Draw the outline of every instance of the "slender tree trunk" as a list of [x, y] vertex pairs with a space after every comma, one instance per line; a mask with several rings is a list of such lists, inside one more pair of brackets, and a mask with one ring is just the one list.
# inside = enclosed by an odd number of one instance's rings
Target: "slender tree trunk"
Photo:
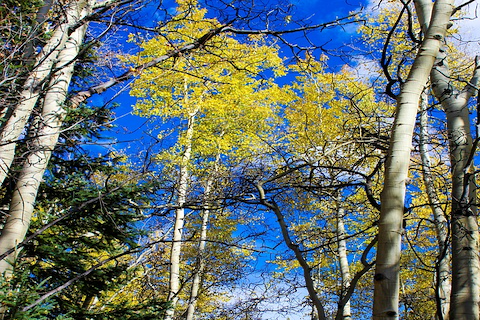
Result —
[[[49, 88], [44, 98], [41, 120], [30, 146], [31, 150], [25, 160], [12, 196], [8, 216], [0, 236], [0, 254], [14, 248], [19, 243], [23, 241], [32, 217], [36, 196], [50, 157], [57, 143], [65, 113], [64, 105], [74, 67], [72, 61], [78, 53], [85, 34], [87, 25], [83, 25], [72, 33], [64, 47], [59, 53], [58, 60], [54, 67], [59, 69], [51, 78]], [[12, 271], [12, 265], [18, 256], [18, 251], [9, 255], [4, 259], [0, 261], [0, 274], [10, 275]], [[84, 3], [83, 9], [78, 11], [75, 16], [68, 18], [76, 21], [83, 11], [87, 10]]]
[[399, 282], [401, 243], [404, 206], [406, 188], [412, 143], [412, 138], [420, 96], [426, 84], [440, 47], [443, 41], [453, 8], [453, 0], [437, 0], [434, 5], [432, 19], [424, 40], [418, 52], [409, 74], [397, 99], [397, 106], [395, 120], [393, 125], [389, 149], [386, 162], [384, 186], [381, 196], [381, 210], [378, 228], [378, 240], [375, 275], [374, 280], [374, 294], [373, 319], [399, 319]]
[[[199, 290], [201, 286], [201, 282], [205, 266], [205, 260], [207, 239], [207, 235], [210, 212], [210, 204], [211, 190], [214, 182], [215, 176], [211, 175], [206, 183], [204, 194], [205, 194], [205, 203], [207, 207], [202, 211], [202, 221], [200, 233], [198, 252], [197, 259], [197, 267], [194, 274], [188, 305], [187, 309], [186, 320], [193, 320], [195, 314]], [[220, 160], [220, 156], [221, 155], [217, 154], [215, 161], [213, 172], [215, 174], [218, 169], [218, 164]]]
[[475, 73], [469, 85], [462, 91], [456, 90], [450, 82], [449, 69], [445, 59], [445, 54], [443, 50], [439, 55], [436, 65], [431, 74], [433, 90], [437, 98], [441, 103], [447, 117], [447, 126], [449, 141], [452, 172], [452, 206], [451, 223], [452, 245], [452, 283], [450, 317], [453, 320], [472, 320], [479, 319], [480, 285], [479, 237], [477, 217], [476, 198], [476, 188], [472, 157], [473, 145], [470, 129], [470, 118], [468, 108], [468, 102], [472, 95], [476, 92], [475, 88], [478, 82], [480, 71], [477, 57]]
[[52, 71], [55, 64], [58, 65], [59, 54], [65, 49], [66, 42], [69, 37], [69, 29], [81, 19], [85, 15], [89, 13], [88, 0], [80, 0], [76, 1], [71, 1], [65, 10], [65, 22], [61, 23], [54, 31], [52, 36], [37, 57], [35, 61], [34, 69], [26, 80], [22, 91], [19, 96], [19, 102], [13, 110], [8, 110], [5, 121], [1, 127], [0, 136], [0, 186], [8, 174], [9, 170], [14, 158], [17, 141], [21, 135], [31, 115], [33, 109], [37, 103], [41, 92], [48, 84], [48, 77], [52, 75]]
[[[342, 298], [346, 293], [351, 282], [351, 278], [348, 259], [347, 254], [346, 242], [345, 237], [346, 232], [345, 231], [344, 221], [345, 211], [341, 204], [341, 196], [338, 196], [337, 205], [337, 226], [336, 231], [337, 235], [337, 250], [340, 269], [341, 278], [342, 282], [341, 293]], [[337, 319], [349, 320], [351, 319], [350, 300], [344, 304], [346, 305], [340, 307], [338, 311]]]
[[186, 133], [186, 141], [184, 153], [181, 160], [177, 193], [177, 208], [175, 211], [175, 221], [174, 226], [170, 259], [169, 290], [168, 299], [170, 306], [165, 315], [165, 320], [172, 320], [175, 313], [175, 308], [178, 301], [178, 296], [180, 289], [180, 269], [183, 232], [185, 213], [184, 205], [186, 200], [189, 178], [188, 166], [191, 158], [191, 146], [194, 129], [195, 116], [198, 110], [195, 110], [189, 114], [188, 123], [188, 127]]
[[448, 223], [441, 206], [440, 200], [434, 185], [434, 179], [431, 168], [430, 153], [428, 149], [428, 115], [427, 111], [428, 105], [428, 96], [425, 92], [422, 96], [421, 105], [419, 141], [419, 147], [422, 164], [423, 178], [429, 203], [434, 217], [434, 224], [437, 240], [439, 253], [436, 263], [436, 271], [435, 280], [436, 284], [435, 289], [436, 293], [437, 317], [440, 320], [449, 320], [451, 282], [450, 281], [450, 256], [448, 248]]

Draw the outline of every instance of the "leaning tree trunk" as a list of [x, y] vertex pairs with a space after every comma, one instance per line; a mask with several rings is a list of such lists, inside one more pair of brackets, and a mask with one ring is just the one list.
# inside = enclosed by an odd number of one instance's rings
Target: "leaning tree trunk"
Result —
[[[50, 157], [57, 143], [65, 113], [64, 106], [70, 82], [74, 69], [73, 61], [77, 55], [84, 37], [87, 26], [83, 25], [72, 33], [66, 42], [64, 48], [58, 53], [58, 60], [54, 66], [58, 71], [52, 75], [48, 89], [43, 100], [43, 108], [40, 122], [37, 128], [32, 128], [34, 138], [29, 145], [30, 151], [25, 159], [14, 190], [5, 224], [1, 232], [0, 241], [0, 254], [15, 248], [18, 244], [24, 240], [33, 213], [36, 196]], [[12, 266], [18, 255], [18, 251], [16, 250], [0, 261], [0, 273], [8, 277], [12, 271]], [[69, 23], [73, 24], [88, 9], [84, 2], [82, 11], [80, 5], [75, 15], [70, 12]]]
[[473, 165], [473, 145], [470, 130], [470, 120], [468, 106], [468, 102], [476, 90], [480, 69], [477, 57], [475, 72], [470, 84], [462, 91], [455, 90], [451, 83], [448, 66], [445, 60], [445, 53], [443, 50], [438, 57], [436, 65], [431, 74], [433, 91], [446, 113], [452, 175], [452, 205], [451, 224], [452, 246], [452, 281], [450, 319], [459, 320], [479, 320], [480, 286], [479, 236], [476, 203], [476, 189]]
[[431, 22], [413, 64], [409, 74], [402, 88], [397, 100], [397, 106], [385, 168], [384, 188], [381, 194], [381, 209], [378, 227], [378, 241], [375, 273], [374, 278], [374, 292], [373, 319], [399, 319], [399, 281], [402, 229], [405, 197], [413, 133], [420, 96], [426, 84], [440, 47], [444, 39], [453, 8], [453, 0], [437, 0], [434, 5]]
[[179, 179], [177, 192], [177, 196], [174, 227], [170, 257], [169, 290], [167, 300], [170, 304], [165, 315], [165, 320], [172, 320], [175, 314], [175, 310], [179, 297], [178, 297], [180, 290], [180, 269], [183, 232], [185, 215], [185, 210], [183, 207], [186, 201], [187, 191], [189, 183], [189, 174], [188, 167], [191, 157], [191, 148], [194, 126], [195, 117], [198, 110], [195, 110], [189, 114], [187, 131], [186, 132], [186, 143], [184, 152], [182, 156], [179, 171]]
[[427, 111], [428, 103], [428, 96], [425, 92], [422, 96], [421, 105], [419, 140], [419, 147], [422, 165], [422, 174], [429, 203], [432, 210], [434, 224], [438, 246], [438, 257], [436, 263], [435, 288], [435, 292], [437, 308], [437, 318], [440, 320], [448, 320], [450, 305], [450, 293], [451, 289], [450, 272], [450, 256], [448, 248], [448, 222], [442, 209], [441, 203], [435, 188], [431, 164], [430, 155], [428, 148], [428, 115]]
[[55, 65], [58, 65], [59, 54], [65, 49], [66, 42], [69, 37], [69, 31], [80, 19], [89, 14], [91, 9], [86, 0], [71, 1], [65, 9], [65, 21], [56, 27], [51, 37], [36, 58], [34, 65], [33, 70], [26, 80], [22, 90], [19, 95], [18, 103], [13, 109], [7, 111], [5, 122], [1, 125], [0, 138], [0, 186], [7, 176], [14, 158], [17, 141], [21, 135], [42, 92], [48, 84], [48, 79], [52, 74]]
[[283, 214], [277, 204], [274, 200], [268, 200], [266, 197], [265, 191], [263, 187], [263, 182], [258, 182], [256, 186], [258, 191], [261, 204], [273, 211], [278, 221], [284, 242], [289, 249], [294, 253], [295, 257], [303, 271], [303, 275], [308, 294], [314, 308], [312, 318], [319, 320], [327, 320], [325, 309], [321, 300], [315, 289], [314, 280], [311, 273], [312, 269], [303, 255], [303, 251], [298, 244], [294, 242], [290, 236], [289, 230]]

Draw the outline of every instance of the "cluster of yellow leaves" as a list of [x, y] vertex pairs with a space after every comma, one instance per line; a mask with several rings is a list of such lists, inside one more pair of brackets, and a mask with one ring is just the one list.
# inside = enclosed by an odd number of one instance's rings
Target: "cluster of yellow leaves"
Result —
[[288, 124], [288, 134], [287, 139], [292, 147], [292, 151], [300, 157], [312, 161], [332, 159], [339, 161], [353, 163], [370, 152], [365, 149], [365, 144], [360, 141], [362, 136], [377, 132], [380, 128], [389, 128], [378, 115], [392, 112], [393, 106], [377, 100], [375, 91], [370, 84], [358, 80], [348, 68], [344, 68], [335, 73], [325, 71], [322, 62], [309, 59], [301, 62], [293, 68], [301, 72], [296, 82], [291, 89], [298, 94], [298, 98], [285, 109], [285, 119]]
[[[162, 161], [182, 151], [184, 146], [190, 144], [195, 155], [206, 158], [221, 154], [228, 154], [240, 157], [246, 156], [269, 130], [269, 126], [276, 118], [275, 107], [291, 99], [288, 94], [273, 82], [272, 77], [283, 75], [286, 71], [276, 45], [268, 44], [262, 36], [252, 36], [240, 41], [227, 34], [221, 34], [212, 39], [202, 48], [157, 67], [145, 70], [135, 82], [130, 93], [139, 98], [135, 106], [138, 114], [147, 117], [154, 115], [161, 117], [165, 122], [175, 118], [181, 123], [195, 115], [193, 141], [180, 133], [177, 151], [169, 150], [170, 156], [162, 155]], [[133, 63], [145, 63], [173, 49], [189, 44], [220, 24], [216, 20], [205, 18], [206, 11], [190, 3], [179, 2], [181, 15], [185, 14], [181, 7], [186, 4], [188, 8], [188, 19], [181, 19], [168, 25], [168, 30], [160, 30], [158, 36], [141, 44], [142, 51], [136, 56], [123, 58]]]

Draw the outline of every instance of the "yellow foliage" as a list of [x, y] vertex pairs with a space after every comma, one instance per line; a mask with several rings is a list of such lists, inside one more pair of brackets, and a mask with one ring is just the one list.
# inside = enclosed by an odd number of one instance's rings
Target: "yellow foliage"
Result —
[[[191, 146], [194, 158], [208, 160], [220, 155], [226, 155], [231, 159], [241, 159], [258, 152], [263, 139], [270, 133], [274, 124], [278, 122], [277, 107], [293, 99], [291, 91], [280, 88], [272, 79], [285, 74], [286, 69], [275, 45], [267, 42], [262, 35], [247, 36], [242, 42], [228, 34], [220, 34], [209, 40], [202, 48], [166, 62], [156, 67], [144, 70], [134, 83], [130, 93], [139, 99], [134, 107], [138, 114], [146, 117], [157, 116], [166, 122], [176, 120], [184, 129], [187, 121], [192, 121], [193, 133], [192, 137], [186, 136], [186, 130], [179, 130], [178, 141], [174, 147], [159, 154], [156, 159], [167, 166], [177, 166], [186, 146]], [[179, 17], [159, 31], [159, 36], [140, 44], [141, 51], [138, 55], [121, 57], [124, 61], [132, 63], [145, 63], [172, 50], [194, 42], [219, 24], [215, 19], [205, 18], [206, 10], [198, 7], [195, 1], [178, 1], [179, 7], [177, 11]]]

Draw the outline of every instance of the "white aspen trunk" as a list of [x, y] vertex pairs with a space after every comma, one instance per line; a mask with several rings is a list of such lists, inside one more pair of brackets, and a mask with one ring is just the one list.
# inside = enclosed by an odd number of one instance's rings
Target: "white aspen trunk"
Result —
[[451, 280], [450, 282], [450, 256], [448, 248], [448, 222], [443, 211], [436, 189], [434, 185], [434, 180], [431, 167], [430, 153], [428, 149], [428, 115], [427, 111], [428, 105], [428, 96], [425, 92], [422, 94], [420, 119], [419, 142], [419, 147], [422, 164], [422, 174], [429, 203], [432, 210], [434, 224], [437, 240], [439, 253], [436, 263], [435, 287], [437, 304], [437, 319], [444, 320], [449, 320]]
[[[351, 278], [348, 260], [345, 236], [345, 230], [344, 221], [345, 211], [341, 204], [341, 196], [339, 196], [337, 202], [337, 226], [336, 230], [337, 242], [337, 251], [340, 269], [341, 278], [342, 282], [342, 289], [341, 287], [342, 297], [346, 292], [350, 284]], [[350, 301], [347, 301], [342, 309], [342, 318], [337, 317], [337, 319], [350, 320], [351, 316]]]
[[[0, 186], [7, 176], [15, 155], [16, 142], [24, 131], [33, 109], [37, 103], [39, 97], [42, 90], [48, 83], [41, 84], [50, 76], [54, 66], [58, 59], [59, 54], [65, 47], [68, 37], [69, 28], [82, 18], [82, 11], [87, 4], [87, 0], [78, 0], [76, 1], [71, 1], [69, 6], [65, 8], [66, 22], [59, 24], [53, 33], [52, 37], [37, 56], [34, 69], [27, 79], [20, 94], [18, 103], [13, 110], [7, 110], [7, 118], [5, 122], [1, 127], [0, 136]], [[83, 10], [83, 14], [88, 13]]]
[[445, 59], [445, 54], [443, 50], [439, 55], [436, 65], [431, 74], [433, 91], [446, 113], [452, 175], [452, 206], [451, 223], [452, 245], [452, 282], [450, 316], [451, 320], [478, 320], [480, 311], [479, 305], [480, 301], [480, 285], [479, 237], [477, 217], [475, 176], [472, 161], [469, 161], [471, 152], [473, 152], [473, 144], [470, 129], [470, 119], [468, 107], [468, 102], [472, 95], [476, 93], [475, 89], [480, 75], [480, 70], [477, 62], [475, 72], [470, 84], [460, 92], [454, 88], [450, 82], [449, 69]]
[[378, 239], [374, 288], [373, 319], [399, 319], [399, 281], [402, 229], [406, 187], [412, 144], [412, 138], [420, 96], [426, 84], [440, 47], [443, 41], [453, 8], [453, 0], [437, 0], [434, 5], [431, 22], [422, 44], [418, 52], [412, 67], [397, 99], [397, 106], [385, 168], [384, 188], [381, 194], [381, 211], [378, 226]]
[[[450, 313], [449, 318], [453, 320], [460, 319], [479, 319], [479, 307], [480, 281], [479, 277], [480, 265], [478, 254], [479, 248], [478, 242], [479, 238], [476, 203], [476, 187], [472, 164], [469, 160], [470, 153], [474, 152], [470, 128], [470, 119], [468, 109], [468, 101], [475, 93], [480, 71], [477, 56], [474, 75], [469, 85], [460, 92], [451, 85], [449, 76], [450, 72], [446, 60], [446, 46], [438, 54], [436, 64], [431, 73], [432, 88], [436, 97], [440, 102], [446, 114], [452, 172], [452, 209], [451, 222], [452, 248], [452, 284], [450, 302]], [[426, 6], [420, 7], [417, 3], [430, 3], [426, 0], [416, 0], [416, 6], [422, 26], [428, 26], [428, 20], [429, 12]]]
[[[33, 212], [36, 196], [50, 157], [57, 143], [65, 113], [63, 108], [71, 78], [73, 74], [74, 64], [70, 62], [75, 58], [78, 53], [86, 31], [86, 24], [73, 32], [58, 56], [58, 61], [54, 66], [60, 70], [51, 79], [49, 88], [44, 98], [41, 120], [39, 127], [31, 144], [31, 151], [26, 158], [13, 193], [8, 215], [0, 236], [0, 252], [3, 253], [14, 248], [23, 241], [28, 230]], [[12, 271], [12, 266], [18, 255], [18, 251], [15, 251], [0, 261], [0, 274], [4, 274], [8, 278]], [[77, 20], [81, 13], [80, 9], [75, 16], [70, 17], [70, 19]], [[82, 6], [84, 11], [88, 9], [85, 1]]]
[[[210, 212], [210, 203], [211, 191], [214, 181], [214, 176], [210, 176], [206, 183], [204, 194], [205, 194], [205, 203], [207, 208], [202, 211], [202, 220], [198, 251], [197, 260], [197, 269], [194, 275], [187, 309], [186, 320], [193, 320], [195, 314], [199, 290], [201, 286], [201, 282], [205, 266], [205, 259], [207, 239], [207, 235]], [[218, 164], [220, 160], [220, 156], [221, 155], [217, 154], [214, 166], [213, 173], [216, 173], [218, 169]]]
[[165, 320], [172, 320], [175, 314], [175, 308], [178, 301], [178, 296], [180, 288], [180, 259], [182, 247], [183, 230], [184, 226], [185, 210], [183, 206], [186, 200], [189, 176], [188, 166], [191, 158], [191, 146], [194, 128], [195, 117], [198, 110], [195, 110], [189, 114], [187, 131], [186, 132], [186, 141], [184, 153], [182, 157], [179, 171], [179, 178], [177, 194], [178, 195], [176, 204], [177, 208], [175, 211], [175, 218], [171, 250], [170, 259], [169, 290], [167, 299], [170, 305], [165, 314]]

